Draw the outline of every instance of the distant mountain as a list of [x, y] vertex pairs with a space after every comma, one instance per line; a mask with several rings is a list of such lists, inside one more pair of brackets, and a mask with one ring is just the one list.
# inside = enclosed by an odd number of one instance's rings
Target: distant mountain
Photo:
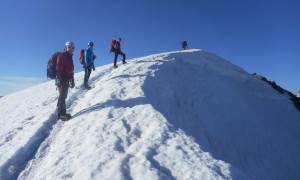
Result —
[[0, 96], [1, 99], [3, 96]]
[[70, 89], [66, 104], [67, 110], [74, 117], [65, 123], [57, 119], [56, 107], [58, 94], [53, 80], [7, 96], [0, 101], [0, 179], [138, 179], [178, 179], [182, 180], [219, 179], [299, 179], [300, 175], [300, 114], [286, 93], [282, 93], [268, 83], [256, 78], [241, 68], [214, 54], [200, 50], [187, 50], [158, 54], [132, 59], [115, 69], [108, 65], [96, 68], [89, 81], [92, 87], [89, 91], [82, 89], [83, 72], [75, 74], [75, 88]]

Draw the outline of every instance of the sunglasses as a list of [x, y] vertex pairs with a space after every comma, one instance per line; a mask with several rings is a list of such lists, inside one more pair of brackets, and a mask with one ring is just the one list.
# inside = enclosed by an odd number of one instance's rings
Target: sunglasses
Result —
[[71, 49], [75, 49], [75, 47], [73, 46], [68, 46], [67, 48]]

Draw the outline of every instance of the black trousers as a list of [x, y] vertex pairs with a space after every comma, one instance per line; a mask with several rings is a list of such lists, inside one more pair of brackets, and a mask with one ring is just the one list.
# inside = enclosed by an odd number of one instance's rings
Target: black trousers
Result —
[[66, 114], [66, 103], [65, 101], [68, 95], [69, 81], [61, 81], [59, 88], [59, 96], [57, 104], [58, 111], [58, 115], [61, 115]]
[[126, 54], [121, 51], [115, 51], [114, 65], [115, 67], [117, 64], [118, 55], [122, 55], [123, 59], [122, 60], [124, 64], [126, 59]]
[[89, 80], [92, 69], [93, 68], [86, 67], [85, 70], [84, 83], [84, 85], [87, 85], [88, 80]]

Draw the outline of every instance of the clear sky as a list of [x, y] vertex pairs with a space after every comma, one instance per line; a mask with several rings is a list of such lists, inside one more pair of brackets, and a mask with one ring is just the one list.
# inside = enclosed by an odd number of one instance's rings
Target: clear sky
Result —
[[122, 37], [122, 49], [126, 54], [128, 59], [153, 54], [181, 49], [181, 40], [187, 40], [189, 47], [206, 50], [216, 54], [243, 68], [250, 73], [256, 72], [266, 77], [291, 92], [296, 93], [300, 90], [300, 57], [300, 1], [296, 0], [191, 0], [94, 0], [85, 1], [81, 0], [1, 0], [0, 13], [0, 50], [0, 95], [6, 95], [32, 85], [46, 81], [46, 66], [49, 58], [53, 52], [62, 51], [66, 41], [74, 41], [76, 48], [73, 58], [75, 65], [75, 72], [83, 71], [79, 62], [79, 49], [86, 48], [89, 41], [94, 41], [94, 53], [98, 56], [95, 62], [96, 66], [112, 63], [114, 55], [109, 53], [109, 44], [113, 36]]

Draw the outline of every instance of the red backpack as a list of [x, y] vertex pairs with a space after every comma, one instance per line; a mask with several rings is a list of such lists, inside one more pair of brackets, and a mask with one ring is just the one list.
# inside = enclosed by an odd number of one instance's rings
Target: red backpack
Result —
[[79, 60], [82, 65], [86, 64], [85, 63], [84, 55], [85, 53], [85, 49], [81, 49], [80, 52], [80, 56]]
[[115, 47], [117, 42], [114, 38], [111, 42], [110, 48], [111, 47], [110, 51], [113, 52], [115, 51]]
[[61, 52], [58, 52], [54, 53], [51, 57], [48, 62], [47, 69], [47, 77], [51, 79], [55, 79], [56, 77], [56, 69], [57, 61], [57, 57], [60, 53]]

